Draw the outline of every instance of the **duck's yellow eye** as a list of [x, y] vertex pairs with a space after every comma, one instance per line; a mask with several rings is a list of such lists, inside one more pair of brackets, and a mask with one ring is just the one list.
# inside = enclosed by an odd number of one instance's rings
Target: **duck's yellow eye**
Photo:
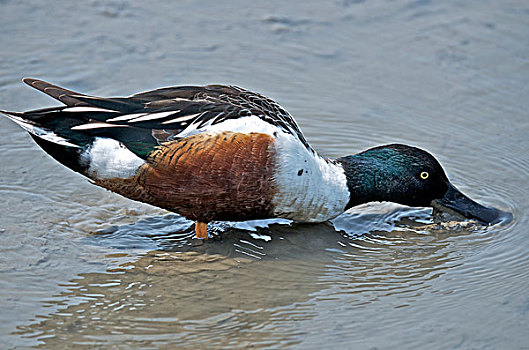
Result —
[[426, 179], [429, 177], [429, 173], [427, 172], [421, 172], [420, 176], [421, 178], [421, 179], [425, 180]]

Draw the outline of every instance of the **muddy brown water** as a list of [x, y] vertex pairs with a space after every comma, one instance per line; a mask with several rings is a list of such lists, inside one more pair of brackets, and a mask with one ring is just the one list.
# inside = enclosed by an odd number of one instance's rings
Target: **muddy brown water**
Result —
[[276, 225], [253, 232], [218, 223], [215, 227], [222, 238], [197, 247], [191, 243], [191, 223], [173, 214], [125, 199], [94, 186], [46, 156], [21, 129], [4, 118], [0, 118], [0, 338], [3, 347], [84, 348], [204, 348], [209, 347], [356, 348], [519, 349], [529, 345], [529, 244], [528, 233], [529, 191], [529, 4], [525, 1], [361, 1], [249, 2], [141, 1], [32, 2], [0, 0], [0, 108], [22, 110], [55, 105], [53, 101], [19, 82], [25, 76], [42, 78], [74, 90], [96, 95], [125, 95], [162, 86], [213, 83], [236, 84], [269, 95], [289, 110], [296, 118], [312, 146], [325, 156], [341, 156], [381, 144], [399, 142], [426, 148], [440, 160], [453, 182], [475, 200], [513, 212], [511, 223], [487, 227], [455, 222], [434, 223], [430, 209], [402, 207], [388, 204], [362, 206], [325, 225]]

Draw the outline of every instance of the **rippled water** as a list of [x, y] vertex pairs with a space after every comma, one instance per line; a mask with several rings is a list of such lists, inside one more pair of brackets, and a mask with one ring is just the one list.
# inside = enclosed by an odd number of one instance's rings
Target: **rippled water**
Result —
[[162, 210], [130, 201], [96, 187], [43, 154], [24, 132], [4, 118], [0, 119], [0, 338], [5, 347], [177, 347], [412, 348], [525, 348], [529, 342], [529, 242], [528, 237], [529, 167], [529, 5], [524, 1], [401, 1], [265, 2], [144, 2], [136, 1], [37, 2], [0, 0], [0, 108], [18, 110], [50, 106], [55, 102], [20, 83], [22, 76], [33, 76], [93, 95], [123, 95], [167, 85], [216, 83], [237, 84], [273, 97], [295, 116], [312, 145], [326, 156], [341, 156], [383, 143], [400, 142], [422, 147], [436, 155], [455, 184], [474, 199], [513, 212], [512, 222], [487, 228], [462, 222], [435, 222], [429, 209], [382, 204], [358, 207], [327, 224], [309, 225], [276, 224], [250, 232], [248, 224], [216, 224], [218, 238], [198, 246], [192, 242], [192, 223]]

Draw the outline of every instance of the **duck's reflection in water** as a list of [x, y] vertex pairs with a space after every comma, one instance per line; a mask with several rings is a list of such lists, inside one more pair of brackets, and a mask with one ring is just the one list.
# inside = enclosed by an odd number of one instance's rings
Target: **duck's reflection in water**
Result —
[[[71, 280], [66, 291], [46, 303], [59, 307], [58, 311], [43, 317], [37, 322], [18, 328], [17, 333], [36, 339], [46, 346], [53, 348], [65, 343], [88, 346], [119, 345], [152, 346], [185, 344], [189, 346], [238, 346], [255, 345], [280, 346], [299, 343], [304, 331], [300, 324], [318, 316], [318, 303], [335, 298], [350, 306], [362, 308], [389, 296], [402, 295], [402, 306], [431, 286], [431, 281], [443, 275], [446, 270], [457, 265], [460, 257], [450, 246], [454, 237], [467, 235], [469, 231], [459, 230], [448, 235], [443, 230], [427, 233], [421, 222], [403, 219], [399, 225], [409, 229], [386, 232], [373, 232], [357, 238], [342, 235], [329, 224], [288, 226], [276, 225], [261, 233], [270, 240], [256, 239], [242, 230], [228, 230], [221, 240], [195, 245], [192, 232], [183, 221], [177, 223], [183, 232], [146, 235], [144, 229], [141, 240], [148, 236], [158, 244], [158, 249], [103, 273], [84, 273]], [[92, 237], [110, 245], [131, 246], [139, 243], [118, 238], [127, 229], [120, 227], [110, 233]]]

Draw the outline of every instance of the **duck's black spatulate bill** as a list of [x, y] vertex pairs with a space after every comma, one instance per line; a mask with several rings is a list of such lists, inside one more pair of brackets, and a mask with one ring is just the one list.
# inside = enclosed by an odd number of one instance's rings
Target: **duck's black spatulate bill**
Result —
[[512, 214], [500, 210], [492, 207], [486, 207], [474, 201], [465, 195], [450, 183], [446, 192], [443, 198], [433, 200], [432, 205], [435, 209], [440, 206], [451, 209], [469, 219], [475, 219], [482, 223], [490, 225], [502, 222], [509, 222], [512, 218]]

